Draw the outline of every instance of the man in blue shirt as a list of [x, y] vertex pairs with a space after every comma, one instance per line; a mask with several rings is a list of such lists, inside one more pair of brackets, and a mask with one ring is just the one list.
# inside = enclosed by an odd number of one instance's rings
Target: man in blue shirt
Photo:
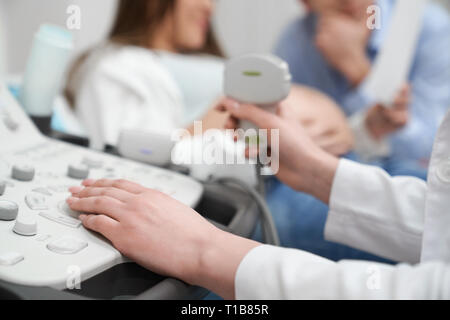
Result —
[[[396, 0], [303, 0], [309, 11], [306, 17], [294, 21], [284, 32], [275, 52], [289, 63], [294, 82], [316, 88], [334, 99], [348, 116], [374, 108], [377, 103], [366, 96], [362, 89], [365, 79], [370, 72], [371, 66], [384, 42], [389, 31], [389, 27]], [[441, 119], [450, 104], [450, 23], [448, 14], [441, 8], [433, 4], [428, 6], [424, 15], [423, 26], [409, 77], [409, 84], [411, 92], [411, 102], [409, 106], [409, 123], [395, 133], [376, 136], [375, 131], [367, 128], [374, 138], [384, 138], [389, 146], [389, 152], [381, 155], [400, 160], [411, 159], [426, 162], [430, 156], [435, 133]], [[374, 3], [381, 9], [381, 28], [371, 31], [367, 26], [367, 8]]]
[[[435, 134], [441, 119], [450, 105], [450, 20], [448, 14], [438, 6], [430, 4], [424, 13], [423, 25], [408, 82], [409, 97], [392, 109], [388, 109], [367, 97], [362, 88], [373, 63], [386, 38], [396, 0], [302, 0], [309, 11], [307, 15], [294, 21], [283, 33], [276, 49], [276, 54], [289, 63], [294, 82], [315, 88], [328, 95], [338, 103], [349, 118], [351, 123], [362, 124], [367, 140], [358, 135], [355, 141], [362, 140], [363, 145], [378, 149], [370, 155], [372, 164], [379, 164], [392, 175], [414, 175], [422, 178], [426, 177], [425, 165], [430, 155]], [[310, 196], [296, 193], [276, 180], [270, 180], [267, 190], [267, 200], [273, 212], [283, 246], [299, 248], [336, 260], [353, 258], [371, 260], [381, 260], [354, 249], [325, 241], [323, 237], [323, 230], [328, 210], [326, 206]], [[371, 31], [367, 26], [367, 8], [375, 3], [381, 9], [381, 28]], [[355, 135], [361, 134], [361, 130], [355, 126]], [[400, 117], [399, 125], [395, 127], [395, 121]], [[400, 96], [408, 95], [408, 88]], [[409, 118], [404, 121], [405, 110]], [[404, 108], [405, 100], [408, 107]]]

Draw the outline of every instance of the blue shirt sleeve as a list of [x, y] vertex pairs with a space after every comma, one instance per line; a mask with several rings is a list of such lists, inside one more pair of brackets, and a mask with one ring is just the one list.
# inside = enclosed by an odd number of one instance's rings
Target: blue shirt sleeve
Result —
[[410, 84], [412, 88], [412, 101], [410, 107], [410, 122], [404, 129], [392, 135], [390, 139], [393, 156], [412, 159], [429, 159], [432, 150], [434, 137], [442, 120], [450, 105], [450, 19], [446, 12], [437, 6], [432, 5], [427, 10], [424, 21], [424, 27], [419, 42], [414, 64], [410, 76]]

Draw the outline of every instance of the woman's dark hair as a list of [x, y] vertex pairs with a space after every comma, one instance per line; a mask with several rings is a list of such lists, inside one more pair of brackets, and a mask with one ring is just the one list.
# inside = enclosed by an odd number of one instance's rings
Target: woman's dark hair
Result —
[[[147, 47], [158, 27], [170, 11], [174, 9], [176, 0], [120, 0], [118, 8], [116, 20], [109, 37], [111, 41], [117, 43]], [[197, 52], [200, 53], [206, 53], [222, 57], [222, 53], [211, 30], [210, 30], [204, 47]]]
[[[131, 45], [151, 48], [151, 40], [159, 26], [170, 11], [174, 9], [177, 0], [120, 0], [118, 5], [116, 18], [108, 38], [111, 42], [123, 45]], [[88, 50], [76, 60], [69, 71], [65, 95], [70, 105], [74, 107], [75, 95], [71, 88], [71, 83], [75, 74], [90, 54], [92, 50]], [[203, 53], [223, 57], [222, 52], [210, 28], [204, 48], [190, 53]]]

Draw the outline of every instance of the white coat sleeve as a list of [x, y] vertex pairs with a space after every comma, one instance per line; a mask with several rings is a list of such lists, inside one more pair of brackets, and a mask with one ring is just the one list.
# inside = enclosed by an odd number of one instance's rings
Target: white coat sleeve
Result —
[[325, 228], [325, 239], [340, 243], [400, 262], [416, 263], [420, 261], [421, 249], [425, 215], [425, 205], [427, 186], [425, 182], [419, 179], [410, 177], [391, 177], [384, 170], [371, 166], [362, 165], [346, 160], [341, 160], [333, 183], [330, 201], [330, 208]]
[[394, 266], [375, 263], [356, 261], [343, 261], [336, 263], [300, 250], [286, 249], [264, 245], [251, 250], [245, 257], [238, 268], [235, 279], [235, 289], [236, 299], [242, 300], [277, 299], [387, 299], [450, 299], [450, 266], [442, 263], [428, 263], [415, 266], [405, 265]]

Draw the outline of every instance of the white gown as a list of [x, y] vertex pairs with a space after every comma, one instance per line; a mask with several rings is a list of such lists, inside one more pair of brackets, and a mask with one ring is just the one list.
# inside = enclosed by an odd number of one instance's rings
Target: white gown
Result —
[[91, 146], [96, 149], [103, 149], [104, 144], [116, 145], [120, 132], [125, 129], [171, 134], [173, 130], [188, 127], [193, 121], [202, 117], [222, 93], [223, 60], [211, 56], [195, 55], [180, 55], [133, 46], [122, 46], [106, 43], [93, 51], [77, 72], [71, 86], [76, 95], [75, 113], [91, 140]]

